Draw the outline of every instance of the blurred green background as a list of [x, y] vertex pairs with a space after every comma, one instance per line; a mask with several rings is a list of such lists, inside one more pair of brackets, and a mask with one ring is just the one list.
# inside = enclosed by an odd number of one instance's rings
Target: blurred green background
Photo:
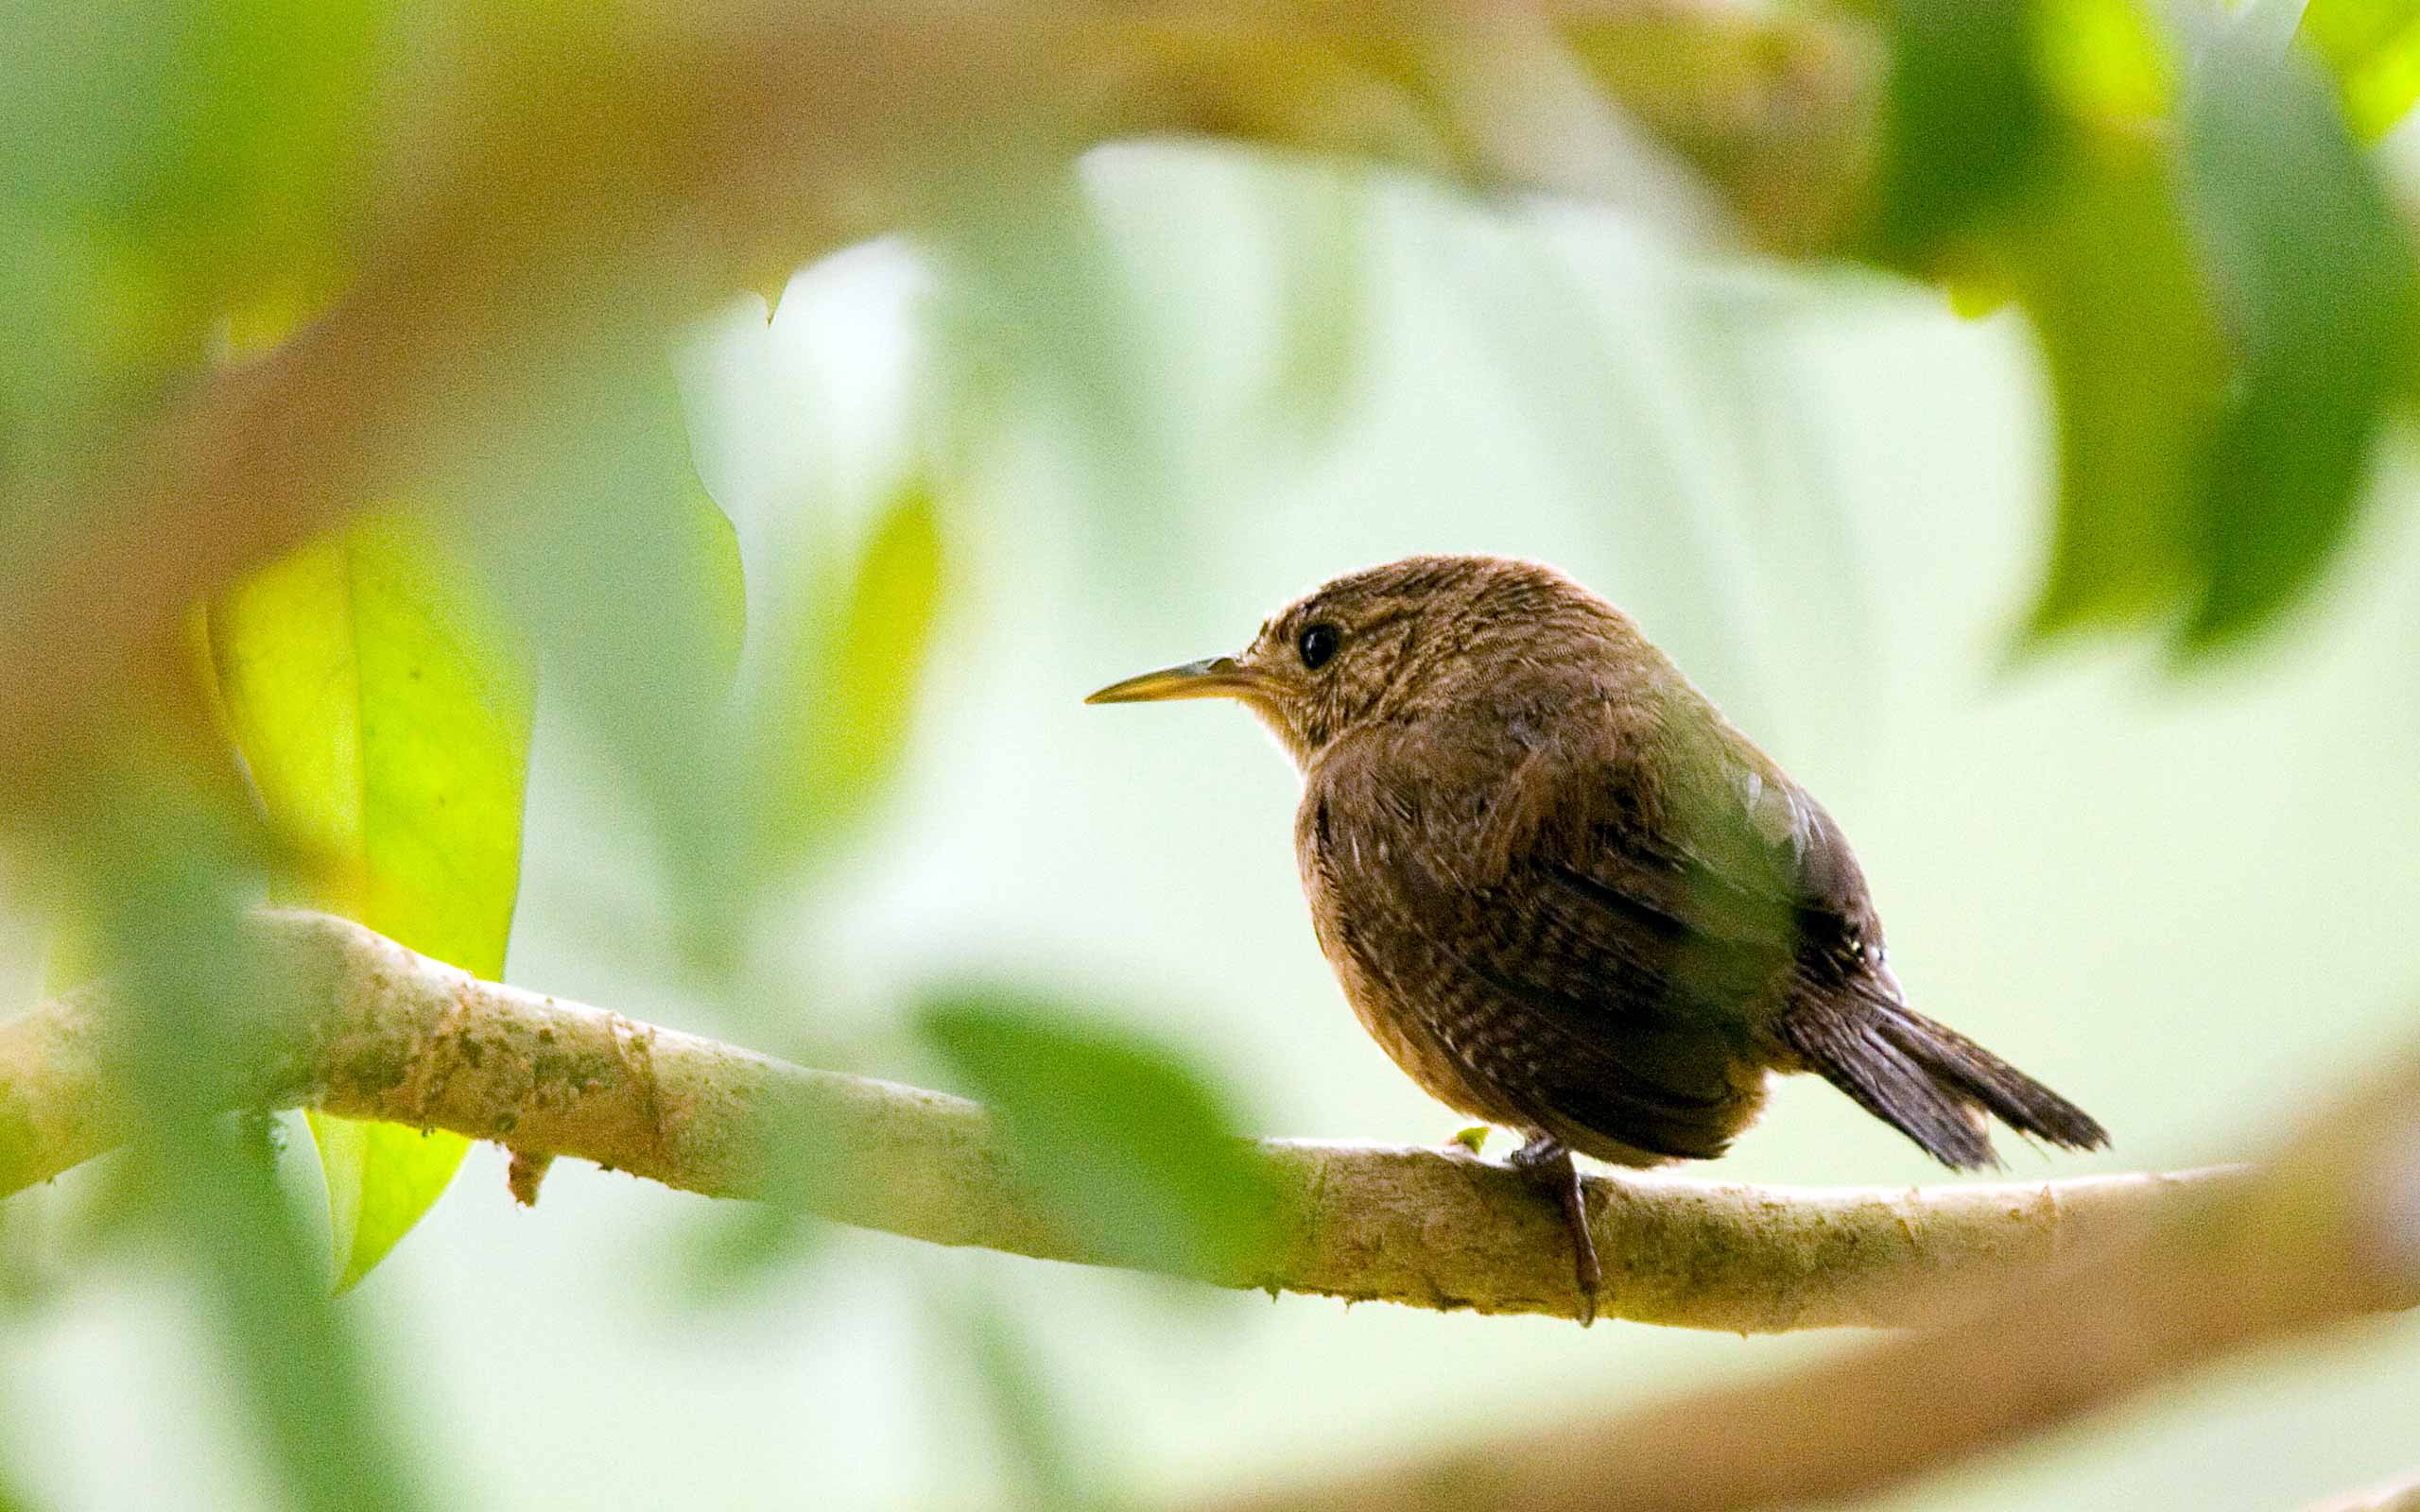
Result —
[[[1435, 1143], [1453, 1128], [1354, 1024], [1310, 936], [1289, 853], [1293, 776], [1236, 709], [1085, 710], [1081, 694], [1132, 670], [1239, 647], [1267, 611], [1324, 576], [1416, 550], [1485, 550], [1547, 558], [1618, 602], [1831, 810], [1858, 844], [1913, 999], [2096, 1110], [2116, 1134], [2103, 1157], [2014, 1156], [2018, 1177], [2182, 1165], [2252, 1155], [2411, 1026], [2420, 896], [2420, 563], [2410, 447], [2392, 435], [2348, 558], [2277, 636], [2180, 674], [2157, 645], [2093, 642], [2012, 658], [2044, 560], [2055, 438], [2038, 351], [2015, 311], [1962, 319], [1937, 292], [1850, 269], [1790, 270], [1680, 244], [1647, 217], [1528, 201], [1478, 206], [1426, 183], [1158, 143], [1094, 151], [1082, 163], [1115, 339], [1028, 357], [1058, 382], [986, 382], [983, 309], [903, 243], [865, 245], [798, 273], [772, 313], [742, 297], [684, 336], [679, 369], [700, 472], [757, 576], [814, 549], [815, 521], [869, 521], [908, 473], [943, 458], [948, 576], [905, 776], [864, 847], [770, 910], [752, 977], [719, 993], [682, 971], [681, 903], [591, 730], [542, 692], [510, 979], [662, 1022], [932, 1085], [948, 1074], [899, 1024], [894, 1005], [953, 964], [1063, 986], [1175, 1043], [1231, 1089], [1251, 1129], [1297, 1136]], [[1531, 1414], [1638, 1399], [1843, 1348], [1843, 1337], [1761, 1339], [1261, 1297], [841, 1231], [734, 1278], [698, 1267], [697, 1250], [745, 1212], [568, 1163], [528, 1212], [508, 1199], [501, 1152], [477, 1146], [454, 1191], [339, 1306], [359, 1320], [403, 1441], [451, 1506], [977, 1507], [1037, 1483], [966, 1343], [966, 1318], [1005, 1318], [1033, 1354], [1045, 1422], [1088, 1486], [1146, 1498], [1511, 1428]], [[181, 1275], [153, 1246], [89, 1252], [65, 1244], [112, 1169], [106, 1160], [13, 1203], [7, 1238], [40, 1301], [0, 1327], [0, 1452], [35, 1507], [251, 1506], [274, 1502]], [[1907, 1491], [1904, 1507], [2288, 1506], [2412, 1466], [2420, 1323], [2404, 1319], [2289, 1359], [2257, 1356]], [[1817, 1081], [1795, 1079], [1714, 1177], [1773, 1182], [1893, 1184], [1938, 1178], [1920, 1153]], [[42, 937], [21, 921], [4, 953], [10, 997], [40, 995]], [[283, 1161], [302, 1212], [318, 1179], [298, 1126]], [[1359, 252], [1340, 272], [1312, 254], [1349, 236]]]
[[[460, 1143], [278, 1123], [272, 1187], [206, 1093], [228, 1008], [260, 987], [233, 922], [261, 894], [339, 909], [468, 969], [804, 1061], [974, 1092], [1146, 1167], [1115, 1238], [1217, 1242], [1195, 1141], [1135, 1091], [1201, 1078], [1252, 1133], [1433, 1144], [1454, 1129], [1356, 1026], [1313, 943], [1293, 871], [1288, 766], [1236, 709], [1085, 710], [1083, 692], [1143, 668], [1240, 647], [1266, 612], [1327, 576], [1418, 550], [1542, 557], [1623, 605], [1855, 837], [1912, 997], [2102, 1116], [2116, 1145], [2093, 1160], [2015, 1155], [2022, 1178], [2253, 1158], [2411, 1031], [2420, 863], [2415, 265], [2420, 4], [1927, 0], [1827, 9], [1489, 10], [1496, 26], [1404, 35], [1392, 10], [1332, 8], [1329, 29], [981, 8], [626, 7], [602, 19], [490, 5], [144, 0], [60, 9], [0, 1], [0, 711], [30, 707], [0, 799], [0, 993], [22, 1004], [111, 966], [140, 1142], [0, 1205], [0, 1508], [1140, 1505], [1632, 1402], [1851, 1346], [1268, 1298], [786, 1222], [567, 1162], [524, 1212], [485, 1145], [436, 1205]], [[2415, 1466], [2420, 1325], [2402, 1319], [2291, 1355], [2256, 1355], [1919, 1486], [1897, 1505], [2288, 1507]], [[1821, 1084], [1797, 1080], [1712, 1177], [1889, 1186], [1938, 1178], [1917, 1151]], [[367, 506], [379, 512], [230, 593], [230, 566]], [[178, 541], [123, 584], [78, 573]]]

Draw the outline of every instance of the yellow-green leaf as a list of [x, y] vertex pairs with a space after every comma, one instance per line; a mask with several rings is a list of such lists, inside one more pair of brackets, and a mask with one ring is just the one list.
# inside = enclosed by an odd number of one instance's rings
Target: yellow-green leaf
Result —
[[2151, 122], [2165, 118], [2173, 107], [2176, 89], [2175, 62], [2143, 0], [2040, 0], [2039, 60], [2044, 87], [2057, 107], [2091, 126]]
[[2016, 294], [2013, 284], [2001, 270], [1968, 259], [1944, 270], [1940, 279], [1952, 312], [1962, 319], [1980, 319], [1995, 314], [2007, 306]]
[[[212, 647], [227, 717], [271, 821], [303, 855], [302, 877], [283, 889], [285, 899], [343, 913], [420, 951], [486, 977], [501, 974], [517, 890], [533, 683], [523, 653], [496, 625], [459, 565], [419, 523], [393, 514], [370, 519], [288, 556], [237, 587], [210, 610]], [[327, 1179], [340, 1287], [364, 1276], [441, 1194], [467, 1146], [458, 1136], [313, 1117]]]
[[2299, 31], [2326, 63], [2342, 88], [2349, 122], [2362, 140], [2375, 140], [2402, 120], [2420, 98], [2420, 0], [2312, 0], [2304, 14]]
[[862, 815], [895, 774], [904, 751], [942, 588], [942, 542], [931, 491], [918, 481], [896, 491], [847, 569], [827, 576], [804, 609], [792, 651], [782, 664], [758, 738], [758, 789], [769, 866], [776, 869], [794, 863], [817, 844]]

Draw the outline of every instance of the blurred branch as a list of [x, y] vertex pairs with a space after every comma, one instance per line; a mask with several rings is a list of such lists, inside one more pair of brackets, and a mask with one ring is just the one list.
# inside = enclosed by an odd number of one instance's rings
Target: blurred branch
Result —
[[[591, 28], [496, 24], [455, 59], [410, 58], [392, 89], [410, 134], [372, 191], [353, 284], [329, 312], [263, 359], [214, 372], [70, 475], [26, 475], [0, 489], [0, 521], [49, 522], [52, 534], [0, 591], [0, 767], [12, 773], [8, 807], [27, 802], [99, 716], [94, 691], [147, 683], [185, 607], [407, 478], [434, 435], [491, 436], [530, 400], [528, 377], [607, 328], [640, 345], [722, 294], [855, 240], [931, 222], [955, 198], [1013, 192], [1016, 177], [1113, 138], [1187, 130], [1392, 163], [1495, 186], [1624, 197], [1641, 192], [1640, 135], [1700, 169], [1753, 237], [1801, 251], [1838, 244], [1863, 189], [1878, 72], [1868, 38], [1843, 26], [1652, 0], [1371, 0], [1306, 6], [1220, 0], [1165, 5], [754, 6], [711, 8], [639, 8]], [[1507, 65], [1548, 68], [1554, 89], [1505, 88]]]
[[2333, 1498], [2307, 1508], [2305, 1512], [2420, 1512], [2420, 1477], [2380, 1486], [2342, 1497]]
[[[1015, 1147], [983, 1107], [941, 1093], [793, 1066], [751, 1052], [470, 976], [349, 922], [318, 914], [268, 912], [259, 926], [284, 994], [230, 1008], [233, 1069], [205, 1090], [227, 1108], [295, 1106], [496, 1140], [529, 1157], [574, 1156], [704, 1195], [778, 1199], [843, 1222], [929, 1241], [1077, 1263], [1115, 1263], [1077, 1239], [1020, 1173]], [[1599, 1313], [1652, 1323], [1747, 1332], [1921, 1321], [1979, 1289], [2042, 1273], [2065, 1256], [2142, 1233], [2160, 1215], [2195, 1214], [2251, 1187], [2240, 1173], [2213, 1172], [1888, 1191], [1774, 1189], [1643, 1177], [1590, 1180], [1589, 1201], [1609, 1283]], [[1510, 1170], [1463, 1155], [1419, 1148], [1265, 1142], [1283, 1199], [1271, 1258], [1243, 1272], [1195, 1271], [1210, 1282], [1435, 1308], [1575, 1315], [1567, 1242], [1556, 1211]], [[111, 1055], [111, 1005], [98, 987], [60, 998], [0, 1028], [0, 1193], [46, 1179], [129, 1137], [136, 1115]]]
[[[1700, 1512], [1808, 1503], [1861, 1496], [2031, 1435], [2232, 1354], [2310, 1333], [2369, 1313], [2420, 1305], [2420, 1057], [2332, 1108], [2269, 1163], [2239, 1180], [2197, 1184], [2152, 1209], [2157, 1220], [2131, 1237], [2100, 1239], [1957, 1322], [1876, 1342], [1759, 1382], [1692, 1393], [1643, 1411], [1541, 1424], [1531, 1419], [1502, 1439], [1400, 1461], [1286, 1494], [1213, 1500], [1219, 1512], [1541, 1506]], [[2408, 1486], [2347, 1506], [2410, 1505]]]

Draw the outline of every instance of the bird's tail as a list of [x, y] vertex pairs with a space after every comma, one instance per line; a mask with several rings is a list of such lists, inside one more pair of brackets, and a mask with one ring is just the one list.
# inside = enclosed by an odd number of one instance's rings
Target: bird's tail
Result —
[[2108, 1143], [2103, 1125], [2066, 1100], [1971, 1040], [1876, 992], [1835, 1005], [1803, 1005], [1781, 1021], [1782, 1036], [1814, 1071], [1877, 1118], [1892, 1125], [1943, 1163], [1958, 1170], [1999, 1165], [1983, 1115], [1989, 1113], [2018, 1131], [2066, 1148], [2094, 1149]]

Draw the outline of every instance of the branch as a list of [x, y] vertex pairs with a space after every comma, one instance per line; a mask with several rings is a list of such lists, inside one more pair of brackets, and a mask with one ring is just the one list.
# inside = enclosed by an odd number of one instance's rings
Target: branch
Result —
[[[494, 1140], [529, 1158], [576, 1157], [703, 1195], [786, 1200], [839, 1221], [927, 1241], [1084, 1263], [1106, 1263], [1020, 1175], [1016, 1148], [982, 1107], [934, 1091], [797, 1067], [752, 1052], [468, 975], [344, 920], [302, 912], [259, 915], [260, 936], [284, 990], [241, 1006], [231, 1035], [238, 1072], [209, 1090], [225, 1108], [298, 1106]], [[1938, 1314], [1943, 1300], [2043, 1272], [2065, 1255], [2142, 1231], [2150, 1218], [2246, 1185], [2238, 1172], [1881, 1191], [1775, 1189], [1659, 1178], [1590, 1178], [1588, 1201], [1609, 1283], [1599, 1313], [1644, 1322], [1746, 1332], [1913, 1322]], [[1259, 1146], [1280, 1179], [1279, 1243], [1265, 1263], [1241, 1272], [1192, 1271], [1219, 1284], [1495, 1313], [1576, 1314], [1567, 1242], [1556, 1211], [1505, 1167], [1432, 1149], [1270, 1141]], [[0, 1194], [50, 1177], [133, 1134], [130, 1099], [111, 1065], [111, 1005], [97, 987], [56, 1000], [0, 1028]], [[780, 1154], [804, 1149], [831, 1178], [800, 1194]]]
[[[2156, 1220], [2133, 1236], [2096, 1242], [1953, 1325], [1898, 1335], [1763, 1381], [1692, 1393], [1646, 1410], [1525, 1426], [1509, 1438], [1426, 1454], [1282, 1494], [1213, 1501], [1216, 1511], [1415, 1512], [1493, 1506], [1552, 1506], [1577, 1512], [1651, 1507], [1661, 1512], [1720, 1512], [1859, 1497], [2033, 1435], [2234, 1353], [2308, 1334], [2375, 1312], [2420, 1305], [2420, 1056], [2331, 1109], [2269, 1164], [2236, 1180], [2196, 1183], [2155, 1209]], [[2385, 1508], [2415, 1504], [2409, 1486], [2346, 1505]]]
[[2420, 1512], [2420, 1476], [2386, 1484], [2341, 1497], [2337, 1497], [2307, 1508], [2305, 1512]]

